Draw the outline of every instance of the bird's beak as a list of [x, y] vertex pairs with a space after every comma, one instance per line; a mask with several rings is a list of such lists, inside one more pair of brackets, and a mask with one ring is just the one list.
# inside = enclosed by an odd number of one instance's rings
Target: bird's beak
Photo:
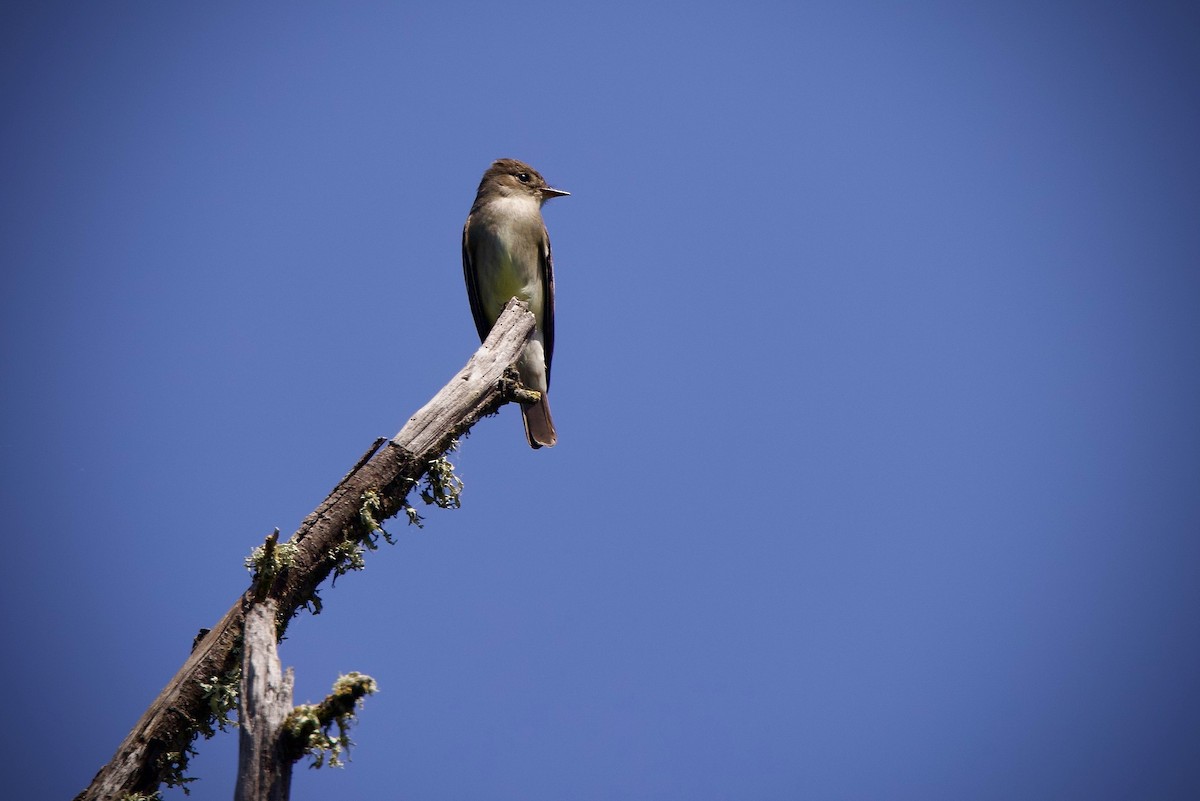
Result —
[[546, 186], [541, 190], [544, 199], [549, 199], [555, 197], [571, 195], [566, 191]]

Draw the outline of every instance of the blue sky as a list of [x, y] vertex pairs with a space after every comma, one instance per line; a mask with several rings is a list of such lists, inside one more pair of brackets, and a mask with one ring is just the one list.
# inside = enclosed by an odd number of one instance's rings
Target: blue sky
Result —
[[[0, 14], [0, 216], [3, 499], [10, 551], [3, 598], [8, 723], [0, 750], [15, 797], [66, 798], [83, 788], [186, 656], [195, 631], [216, 621], [248, 583], [241, 559], [275, 527], [290, 532], [376, 436], [393, 434], [464, 362], [477, 344], [460, 272], [459, 235], [480, 175], [494, 157], [521, 157], [573, 195], [544, 209], [557, 257], [558, 317], [552, 398], [561, 444], [531, 452], [513, 408], [479, 425], [454, 460], [466, 487], [461, 511], [429, 510], [423, 531], [392, 523], [400, 541], [324, 592], [325, 612], [296, 620], [280, 653], [297, 672], [297, 701], [318, 700], [341, 671], [376, 677], [347, 770], [297, 772], [292, 798], [539, 799], [1197, 798], [1200, 788], [1200, 166], [1200, 16], [1185, 4], [1054, 3], [520, 4], [6, 4]], [[199, 743], [193, 800], [230, 797], [236, 736]]]

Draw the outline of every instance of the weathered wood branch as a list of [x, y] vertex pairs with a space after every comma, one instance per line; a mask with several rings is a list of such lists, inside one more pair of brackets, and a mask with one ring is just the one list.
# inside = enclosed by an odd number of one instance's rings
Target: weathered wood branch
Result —
[[273, 548], [288, 555], [271, 570], [260, 570], [255, 582], [196, 645], [185, 663], [141, 717], [108, 764], [101, 768], [87, 789], [78, 795], [75, 801], [102, 801], [136, 793], [151, 794], [163, 783], [178, 784], [191, 744], [198, 733], [211, 733], [214, 720], [213, 683], [229, 681], [239, 673], [244, 611], [257, 599], [269, 598], [277, 602], [277, 633], [300, 608], [316, 601], [316, 589], [345, 558], [346, 547], [371, 541], [377, 521], [388, 519], [405, 507], [408, 491], [422, 479], [431, 463], [478, 420], [513, 399], [513, 381], [505, 376], [534, 329], [534, 319], [525, 304], [514, 299], [508, 304], [484, 343], [458, 374], [383, 447], [374, 446], [303, 522], [287, 543]]
[[[282, 756], [296, 762], [306, 754], [314, 757], [314, 765], [319, 767], [328, 759], [331, 765], [342, 765], [342, 754], [348, 751], [350, 744], [348, 733], [349, 726], [356, 717], [357, 707], [364, 697], [377, 691], [376, 682], [369, 676], [355, 672], [341, 675], [334, 683], [332, 692], [318, 704], [301, 705], [291, 710], [284, 722], [280, 744]], [[338, 730], [338, 737], [333, 739], [331, 732], [335, 726]]]
[[276, 636], [277, 605], [272, 599], [250, 606], [244, 620], [242, 673], [239, 697], [239, 759], [235, 801], [288, 801], [294, 760], [285, 756], [281, 747], [281, 731], [284, 721], [292, 711], [294, 676], [291, 669], [283, 671], [278, 654]]

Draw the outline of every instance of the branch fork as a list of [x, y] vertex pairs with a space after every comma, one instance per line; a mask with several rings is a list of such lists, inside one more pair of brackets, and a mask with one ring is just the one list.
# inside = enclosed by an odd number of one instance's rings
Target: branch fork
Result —
[[[347, 542], [361, 541], [372, 534], [360, 513], [365, 492], [375, 492], [379, 500], [373, 519], [381, 522], [405, 508], [408, 491], [422, 479], [431, 464], [480, 419], [511, 401], [534, 402], [536, 393], [525, 388], [513, 389], [505, 376], [518, 359], [536, 324], [526, 304], [513, 298], [507, 305], [487, 338], [463, 368], [385, 444], [378, 441], [304, 521], [287, 543], [267, 545], [276, 560], [287, 547], [287, 565], [271, 581], [255, 581], [212, 628], [201, 636], [181, 668], [143, 714], [114, 755], [74, 801], [94, 801], [155, 793], [161, 784], [178, 784], [197, 733], [212, 734], [212, 722], [219, 722], [211, 705], [213, 685], [234, 682], [242, 672], [243, 631], [250, 610], [274, 604], [273, 638], [281, 638], [285, 624], [306, 604], [319, 608], [316, 590], [338, 564], [328, 556]], [[247, 680], [266, 683], [281, 699], [290, 685], [286, 675], [268, 670]]]

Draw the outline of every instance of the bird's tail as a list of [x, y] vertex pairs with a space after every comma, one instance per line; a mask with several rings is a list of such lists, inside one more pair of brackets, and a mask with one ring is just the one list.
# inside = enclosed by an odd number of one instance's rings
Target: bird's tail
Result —
[[556, 431], [551, 416], [547, 394], [542, 391], [540, 400], [532, 404], [522, 404], [521, 407], [526, 435], [531, 447], [535, 449], [545, 446], [549, 447], [555, 445], [557, 441]]

